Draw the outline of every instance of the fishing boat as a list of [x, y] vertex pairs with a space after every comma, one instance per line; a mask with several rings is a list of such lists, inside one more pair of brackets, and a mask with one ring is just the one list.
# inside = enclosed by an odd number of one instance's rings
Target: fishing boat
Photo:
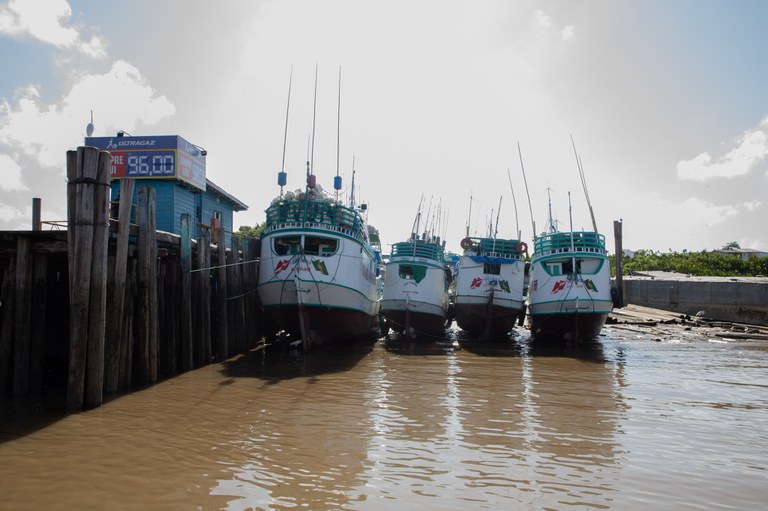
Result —
[[262, 238], [258, 291], [262, 306], [283, 330], [304, 340], [305, 345], [318, 344], [336, 340], [343, 341], [377, 338], [379, 334], [379, 315], [382, 293], [378, 267], [380, 258], [370, 241], [364, 205], [342, 204], [326, 194], [310, 179], [305, 191], [298, 190], [274, 200], [266, 211], [266, 225]]
[[380, 333], [379, 313], [383, 288], [380, 276], [381, 255], [370, 241], [366, 204], [355, 204], [355, 173], [353, 157], [351, 193], [346, 204], [338, 198], [343, 185], [338, 170], [334, 180], [334, 197], [326, 193], [318, 183], [311, 164], [312, 158], [308, 155], [305, 189], [282, 193], [288, 178], [284, 168], [277, 175], [281, 191], [266, 210], [266, 222], [262, 237], [258, 292], [263, 308], [287, 334], [300, 337], [305, 348], [318, 344], [377, 338]]
[[613, 302], [610, 287], [610, 271], [604, 236], [596, 231], [573, 231], [563, 232], [554, 231], [537, 236], [534, 241], [534, 250], [531, 263], [531, 279], [528, 308], [530, 317], [531, 335], [537, 339], [576, 341], [593, 339], [598, 336], [612, 308]]
[[449, 311], [449, 298], [450, 270], [445, 265], [445, 242], [438, 236], [427, 231], [418, 236], [421, 211], [420, 209], [411, 236], [408, 240], [396, 243], [392, 247], [390, 256], [385, 266], [384, 277], [383, 296], [381, 310], [389, 328], [406, 337], [415, 338], [445, 337], [445, 328], [450, 324]]
[[513, 328], [516, 322], [524, 313], [525, 255], [528, 245], [517, 239], [505, 239], [494, 237], [468, 237], [463, 238], [460, 244], [463, 252], [459, 260], [455, 286], [454, 313], [457, 326], [471, 335], [488, 338], [507, 335]]
[[470, 196], [470, 204], [466, 227], [466, 237], [461, 240], [460, 245], [463, 252], [457, 263], [453, 300], [454, 317], [458, 327], [472, 336], [487, 338], [505, 336], [510, 333], [519, 319], [524, 318], [525, 255], [527, 251], [527, 245], [519, 239], [520, 233], [517, 221], [517, 205], [510, 175], [510, 189], [514, 203], [515, 215], [515, 227], [518, 239], [504, 238], [498, 236], [499, 219], [501, 210], [501, 197], [496, 214], [495, 225], [490, 221], [485, 237], [470, 237], [470, 226], [472, 222], [472, 208], [473, 198]]
[[552, 217], [551, 194], [549, 198], [549, 219], [547, 231], [534, 238], [534, 247], [531, 263], [530, 285], [528, 295], [528, 309], [530, 320], [531, 335], [534, 340], [576, 342], [594, 340], [600, 333], [613, 306], [610, 279], [610, 268], [604, 236], [598, 232], [580, 161], [577, 154], [577, 162], [592, 221], [593, 231], [573, 230], [572, 212], [569, 193], [569, 216], [570, 230], [560, 231]]

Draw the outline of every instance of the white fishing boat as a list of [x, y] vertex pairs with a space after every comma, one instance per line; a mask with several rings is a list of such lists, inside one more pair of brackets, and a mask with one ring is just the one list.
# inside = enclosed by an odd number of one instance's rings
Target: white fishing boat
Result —
[[576, 158], [593, 226], [593, 231], [574, 231], [569, 192], [569, 231], [559, 231], [553, 219], [551, 209], [551, 196], [549, 202], [549, 224], [547, 232], [535, 237], [530, 274], [530, 286], [528, 292], [528, 311], [530, 319], [531, 336], [535, 340], [576, 342], [592, 340], [599, 335], [606, 320], [613, 307], [610, 279], [610, 268], [604, 236], [598, 232], [578, 154]]
[[461, 241], [462, 254], [459, 260], [455, 286], [454, 309], [455, 321], [460, 328], [473, 336], [492, 337], [504, 336], [510, 333], [518, 319], [524, 316], [525, 256], [527, 249], [526, 243], [516, 239], [504, 239], [493, 237], [468, 237]]
[[258, 291], [262, 306], [285, 332], [301, 338], [305, 347], [315, 344], [377, 338], [380, 334], [379, 314], [382, 295], [382, 284], [379, 274], [380, 254], [370, 241], [365, 204], [356, 205], [354, 194], [354, 160], [350, 198], [345, 205], [337, 198], [342, 188], [342, 180], [337, 171], [334, 181], [335, 198], [323, 191], [311, 169], [311, 158], [308, 158], [305, 189], [282, 193], [288, 176], [283, 169], [278, 176], [281, 193], [266, 210], [266, 225], [262, 236]]
[[274, 201], [266, 211], [267, 219], [262, 241], [258, 291], [262, 305], [282, 329], [304, 340], [306, 344], [374, 338], [379, 335], [379, 314], [382, 290], [378, 268], [380, 257], [370, 242], [367, 222], [364, 214], [365, 206], [344, 205], [325, 195], [320, 188], [309, 184], [304, 192], [290, 193]]
[[535, 237], [531, 268], [528, 311], [530, 316], [531, 335], [534, 339], [576, 341], [593, 339], [598, 336], [613, 306], [610, 284], [610, 267], [605, 246], [605, 238], [601, 233], [589, 231], [573, 231], [563, 232], [554, 231]]
[[444, 337], [446, 328], [450, 322], [449, 313], [449, 298], [450, 270], [445, 267], [445, 243], [440, 237], [425, 231], [419, 238], [419, 220], [422, 212], [419, 211], [413, 232], [410, 239], [394, 244], [385, 267], [382, 305], [381, 310], [388, 327], [399, 334], [413, 338]]

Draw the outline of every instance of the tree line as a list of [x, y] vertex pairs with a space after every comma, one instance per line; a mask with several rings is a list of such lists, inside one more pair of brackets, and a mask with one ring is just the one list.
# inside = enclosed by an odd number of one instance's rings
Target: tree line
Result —
[[[695, 252], [688, 251], [663, 253], [650, 250], [639, 250], [630, 257], [624, 255], [623, 260], [623, 275], [630, 275], [635, 272], [652, 271], [670, 271], [698, 276], [768, 276], [768, 257], [753, 257], [745, 261], [737, 255], [715, 253], [706, 251]], [[615, 276], [615, 255], [610, 255], [611, 271]]]

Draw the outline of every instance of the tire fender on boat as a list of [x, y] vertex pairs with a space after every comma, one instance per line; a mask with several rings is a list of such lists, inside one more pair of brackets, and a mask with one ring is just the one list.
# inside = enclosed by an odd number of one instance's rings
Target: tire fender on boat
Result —
[[521, 241], [517, 243], [515, 247], [517, 252], [522, 254], [527, 253], [528, 248], [526, 243], [522, 241]]
[[471, 239], [467, 237], [467, 238], [462, 239], [460, 243], [461, 248], [465, 250], [470, 250], [468, 249], [472, 248], [473, 244]]

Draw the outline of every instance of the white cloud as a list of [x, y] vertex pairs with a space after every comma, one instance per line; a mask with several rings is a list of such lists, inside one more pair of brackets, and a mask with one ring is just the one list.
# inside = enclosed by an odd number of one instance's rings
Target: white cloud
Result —
[[710, 202], [695, 197], [691, 197], [681, 203], [673, 205], [667, 209], [668, 218], [680, 219], [687, 218], [692, 225], [706, 226], [710, 227], [724, 222], [739, 213], [739, 209], [737, 206], [727, 205], [717, 206]]
[[573, 37], [575, 33], [575, 29], [573, 25], [566, 25], [561, 32], [561, 37], [563, 41], [569, 40]]
[[149, 126], [173, 115], [175, 111], [174, 105], [164, 96], [157, 96], [154, 90], [146, 84], [138, 69], [123, 61], [116, 61], [108, 72], [102, 75], [88, 75], [81, 78], [58, 104], [48, 105], [42, 103], [37, 88], [30, 86], [21, 91], [17, 105], [13, 107], [6, 101], [0, 104], [0, 146], [12, 147], [15, 151], [34, 158], [44, 167], [63, 166], [66, 150], [81, 143], [84, 129], [89, 119], [90, 110], [94, 110], [95, 122], [99, 135], [99, 118], [104, 122], [103, 129], [123, 129], [129, 132], [139, 124]]
[[10, 191], [17, 191], [29, 189], [22, 183], [21, 176], [21, 167], [9, 156], [4, 154], [0, 154], [0, 188]]
[[714, 158], [707, 152], [701, 154], [690, 160], [685, 160], [678, 162], [677, 167], [678, 178], [696, 181], [704, 181], [714, 178], [731, 178], [747, 174], [759, 163], [768, 157], [768, 116], [755, 128], [747, 131], [734, 140], [732, 148], [725, 154], [719, 158]]
[[32, 1], [10, 0], [7, 4], [0, 6], [0, 34], [18, 37], [29, 36], [62, 49], [73, 49], [94, 58], [103, 57], [107, 54], [104, 43], [100, 38], [94, 36], [88, 41], [82, 40], [79, 32], [75, 28], [63, 26], [71, 16], [72, 12], [67, 0], [38, 0]]

